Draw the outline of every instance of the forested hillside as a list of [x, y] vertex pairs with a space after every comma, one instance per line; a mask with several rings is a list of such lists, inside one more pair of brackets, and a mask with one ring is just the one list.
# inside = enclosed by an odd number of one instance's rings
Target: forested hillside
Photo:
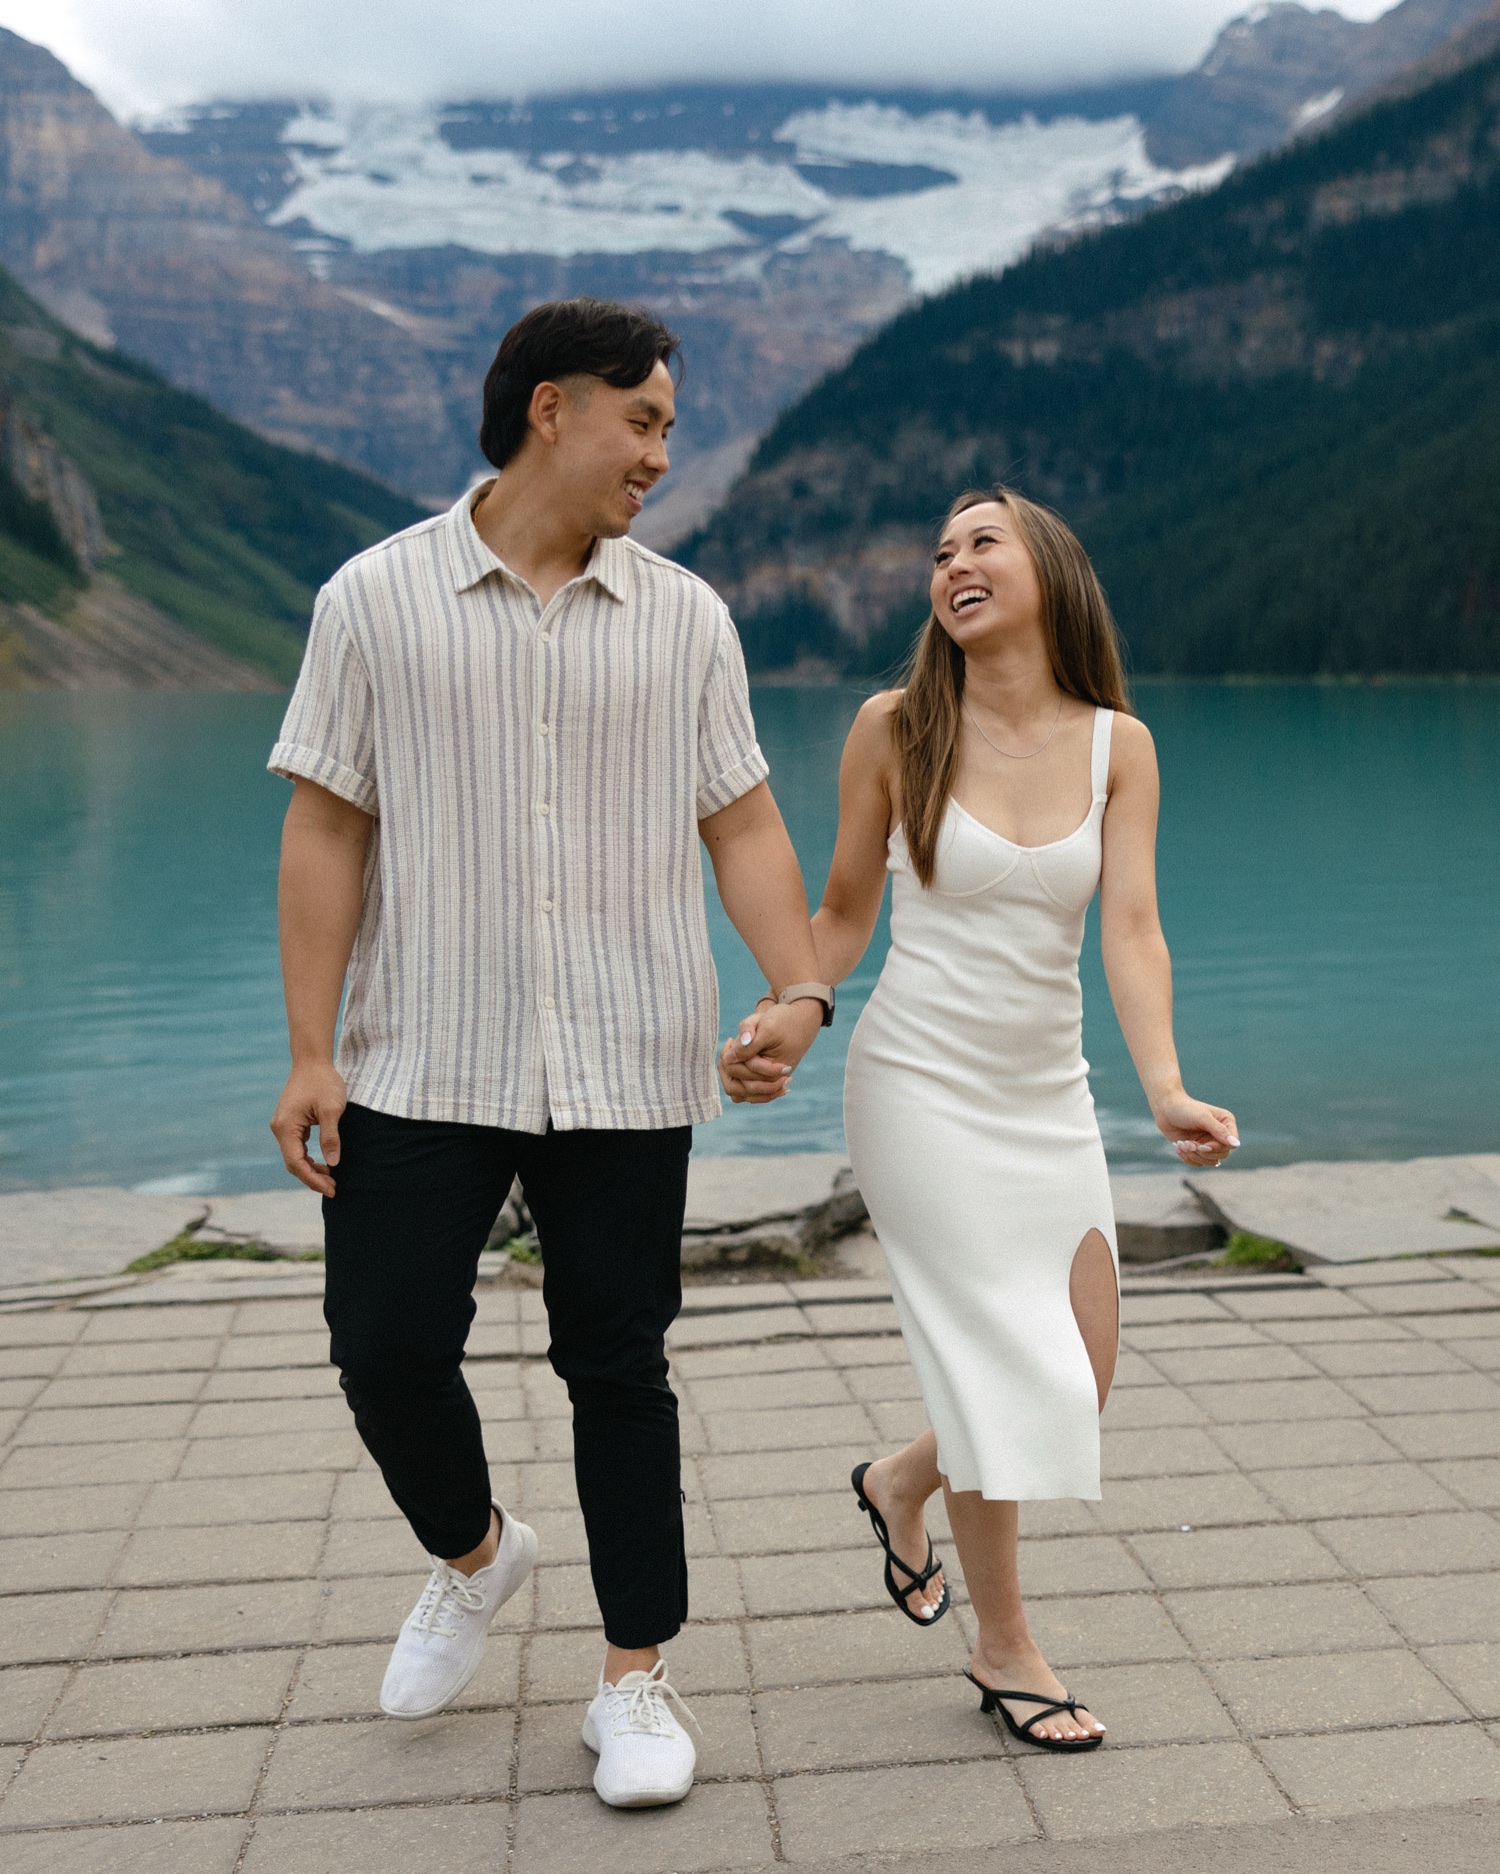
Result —
[[1492, 55], [1234, 175], [1218, 189], [968, 283], [901, 316], [775, 424], [720, 513], [683, 551], [737, 606], [752, 661], [774, 667], [809, 652], [858, 669], [888, 664], [915, 618], [932, 522], [964, 484], [1005, 477], [1064, 511], [1094, 554], [1141, 671], [1209, 673], [1471, 672], [1500, 670], [1500, 56]]
[[118, 353], [100, 351], [48, 315], [0, 271], [0, 684], [98, 680], [275, 686], [295, 676], [315, 589], [344, 558], [423, 514], [413, 503], [354, 471], [274, 445]]

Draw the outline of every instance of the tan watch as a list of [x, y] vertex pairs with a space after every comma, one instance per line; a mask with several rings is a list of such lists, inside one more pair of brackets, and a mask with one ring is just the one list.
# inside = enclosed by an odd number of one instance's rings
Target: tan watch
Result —
[[781, 1005], [788, 1005], [798, 1000], [809, 999], [820, 1001], [823, 1005], [822, 1027], [831, 1027], [834, 1018], [835, 994], [833, 985], [811, 982], [791, 984], [773, 999]]

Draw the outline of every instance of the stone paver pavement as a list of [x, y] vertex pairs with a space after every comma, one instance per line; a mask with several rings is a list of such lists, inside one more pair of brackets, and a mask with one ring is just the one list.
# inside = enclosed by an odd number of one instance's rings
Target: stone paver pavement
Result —
[[544, 1566], [496, 1624], [483, 1668], [454, 1711], [421, 1725], [384, 1722], [375, 1703], [387, 1648], [425, 1567], [356, 1439], [330, 1369], [316, 1296], [267, 1299], [245, 1278], [205, 1301], [95, 1295], [0, 1315], [0, 1857], [8, 1870], [313, 1874], [313, 1870], [696, 1871], [836, 1866], [1048, 1867], [1281, 1867], [1344, 1866], [1373, 1817], [1391, 1816], [1353, 1859], [1443, 1823], [1447, 1867], [1483, 1866], [1470, 1823], [1500, 1799], [1500, 1262], [1464, 1257], [1423, 1265], [1216, 1288], [1143, 1280], [1126, 1292], [1120, 1381], [1105, 1422], [1105, 1501], [1029, 1506], [1023, 1569], [1040, 1638], [1065, 1676], [1111, 1727], [1106, 1749], [1082, 1760], [1051, 1759], [1002, 1736], [957, 1674], [973, 1627], [960, 1585], [954, 1617], [923, 1633], [891, 1610], [846, 1480], [851, 1464], [918, 1429], [922, 1410], [884, 1288], [877, 1280], [697, 1287], [671, 1338], [683, 1420], [695, 1619], [668, 1654], [704, 1730], [699, 1787], [678, 1810], [619, 1815], [597, 1803], [577, 1728], [600, 1652], [572, 1477], [566, 1396], [546, 1365], [539, 1295], [483, 1287], [469, 1370], [495, 1461], [496, 1492], [539, 1529]]

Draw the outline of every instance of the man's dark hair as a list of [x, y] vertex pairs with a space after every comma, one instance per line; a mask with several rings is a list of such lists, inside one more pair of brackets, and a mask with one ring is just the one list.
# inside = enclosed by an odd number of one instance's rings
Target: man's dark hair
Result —
[[482, 419], [478, 438], [481, 451], [494, 468], [503, 469], [519, 450], [527, 433], [530, 403], [537, 384], [579, 375], [593, 376], [616, 388], [631, 388], [646, 381], [657, 364], [680, 358], [680, 340], [651, 314], [608, 301], [580, 297], [536, 306], [506, 332], [485, 380]]

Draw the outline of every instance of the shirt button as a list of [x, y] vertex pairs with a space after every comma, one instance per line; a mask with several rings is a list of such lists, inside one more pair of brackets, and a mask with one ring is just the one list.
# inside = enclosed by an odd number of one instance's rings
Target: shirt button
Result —
[[545, 913], [551, 913], [554, 907], [552, 899], [548, 898], [541, 901], [541, 910]]
[[552, 635], [550, 631], [542, 631], [540, 634], [540, 642], [544, 644], [550, 643]]
[[539, 804], [539, 813], [544, 816], [549, 814], [550, 810], [549, 803], [544, 801]]
[[555, 1001], [553, 997], [547, 996], [544, 1000], [543, 1007], [549, 1011], [555, 1009]]
[[538, 723], [538, 730], [540, 734], [545, 735], [549, 733], [549, 724], [545, 721]]

